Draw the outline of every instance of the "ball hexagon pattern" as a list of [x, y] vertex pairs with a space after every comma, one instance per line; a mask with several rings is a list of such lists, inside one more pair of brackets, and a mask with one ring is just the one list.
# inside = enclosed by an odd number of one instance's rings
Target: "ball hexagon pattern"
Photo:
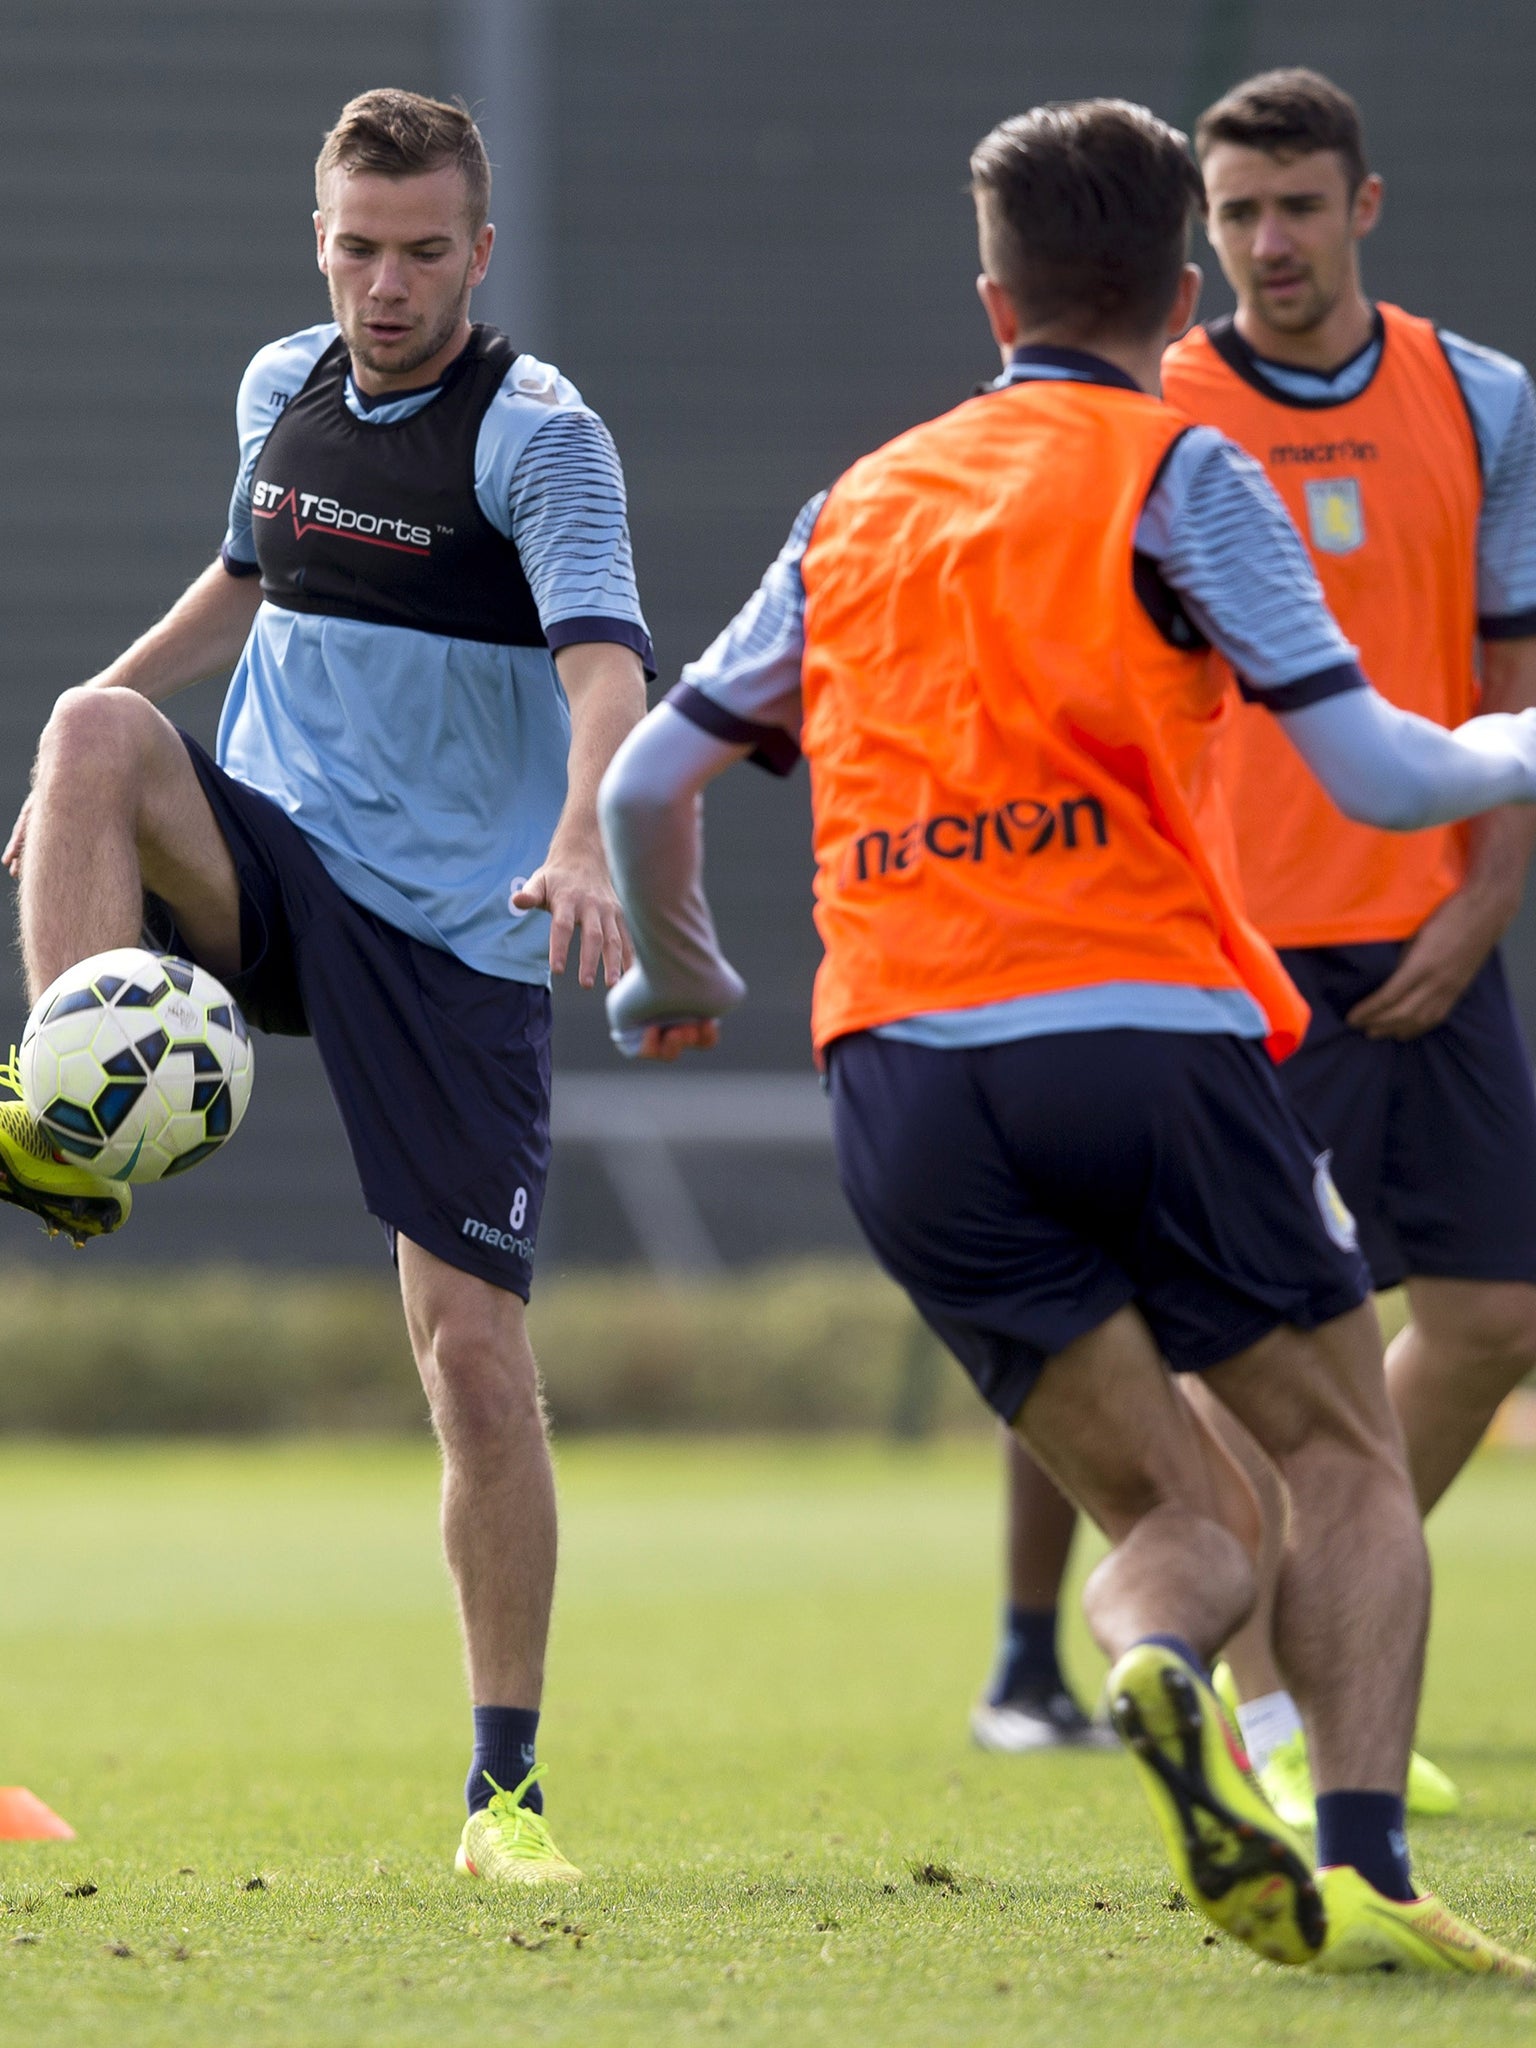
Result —
[[240, 1010], [215, 976], [191, 963], [133, 948], [120, 948], [91, 957], [66, 971], [42, 994], [29, 1017], [19, 1052], [20, 1081], [26, 1105], [61, 1154], [105, 1177], [143, 1184], [188, 1170], [221, 1148], [242, 1120], [253, 1082], [253, 1048]]

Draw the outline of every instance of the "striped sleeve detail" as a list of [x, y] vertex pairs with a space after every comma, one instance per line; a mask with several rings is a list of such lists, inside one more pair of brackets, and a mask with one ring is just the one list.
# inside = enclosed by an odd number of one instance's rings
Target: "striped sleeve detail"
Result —
[[1511, 358], [1444, 331], [1439, 335], [1449, 364], [1465, 399], [1479, 447], [1484, 481], [1477, 540], [1479, 634], [1489, 640], [1530, 637], [1536, 630], [1536, 435], [1536, 395], [1525, 369]]
[[[589, 411], [571, 408], [553, 411], [530, 440], [514, 468], [510, 489], [512, 535], [550, 644], [573, 644], [570, 635], [557, 639], [560, 626], [567, 621], [622, 623], [635, 630], [648, 674], [654, 674], [652, 651], [636, 588], [623, 477], [617, 451], [604, 423]], [[615, 639], [620, 636], [611, 630], [582, 637]]]
[[773, 772], [786, 775], [799, 755], [801, 660], [803, 655], [805, 595], [801, 564], [826, 495], [821, 493], [802, 508], [781, 551], [746, 604], [698, 660], [684, 667], [681, 685], [669, 701], [696, 724], [733, 744], [751, 744], [752, 760]]
[[1333, 619], [1300, 536], [1260, 465], [1224, 437], [1214, 437], [1185, 464], [1171, 464], [1149, 499], [1148, 513], [1160, 493], [1174, 501], [1163, 505], [1156, 523], [1166, 538], [1159, 566], [1164, 581], [1179, 594], [1192, 621], [1229, 662], [1250, 692], [1259, 695], [1354, 664], [1357, 654]]

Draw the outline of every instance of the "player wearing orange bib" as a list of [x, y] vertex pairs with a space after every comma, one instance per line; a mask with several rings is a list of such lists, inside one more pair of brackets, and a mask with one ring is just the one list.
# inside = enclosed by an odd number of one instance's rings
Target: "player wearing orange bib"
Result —
[[[719, 951], [701, 882], [700, 790], [734, 760], [810, 764], [821, 965], [811, 1026], [830, 1084], [839, 1173], [871, 1246], [978, 1387], [1111, 1540], [1085, 1601], [1111, 1670], [1111, 1703], [1186, 1893], [1218, 1924], [1270, 1960], [1344, 1969], [1397, 1966], [1536, 1974], [1413, 1891], [1402, 1832], [1402, 1786], [1419, 1684], [1429, 1584], [1422, 1532], [1385, 1389], [1366, 1273], [1321, 1161], [1279, 1093], [1271, 1066], [1301, 1039], [1307, 1006], [1242, 907], [1218, 762], [1236, 697], [1205, 641], [1221, 646], [1351, 815], [1405, 830], [1536, 797], [1536, 717], [1476, 719], [1459, 735], [1393, 709], [1372, 691], [1328, 614], [1293, 527], [1250, 459], [1155, 395], [1163, 339], [1186, 325], [1200, 277], [1185, 258], [1199, 182], [1183, 139], [1140, 107], [1089, 102], [1034, 111], [993, 131], [972, 157], [988, 314], [1005, 368], [995, 387], [868, 455], [806, 509], [757, 595], [617, 756], [602, 789], [604, 836], [635, 937], [636, 965], [608, 999], [615, 1038], [651, 1058], [707, 1042], [744, 990]], [[1256, 1505], [1239, 1469], [1175, 1389], [1169, 1370], [1196, 1375], [1280, 1465], [1294, 1505], [1280, 1622], [1319, 1772], [1319, 1871], [1261, 1798], [1211, 1692], [1204, 1661], [1246, 1620], [1255, 1595]], [[1240, 551], [1243, 578], [1211, 574], [1201, 551], [1219, 539]]]
[[[1379, 214], [1382, 181], [1367, 174], [1358, 114], [1350, 99], [1314, 73], [1291, 71], [1252, 79], [1207, 111], [1198, 131], [1212, 242], [1238, 299], [1237, 317], [1194, 330], [1164, 355], [1164, 394], [1194, 418], [1220, 428], [1259, 460], [1306, 540], [1330, 606], [1384, 696], [1444, 726], [1536, 701], [1536, 405], [1521, 367], [1390, 305], [1372, 306], [1361, 290], [1357, 249]], [[1519, 902], [1532, 838], [1531, 815], [1520, 811], [1404, 837], [1341, 817], [1272, 718], [1248, 705], [1236, 715], [1223, 762], [1248, 909], [1313, 1008], [1306, 1045], [1280, 1072], [1289, 1099], [1324, 1146], [1378, 1288], [1406, 1284], [1413, 1320], [1389, 1352], [1386, 1369], [1422, 1511], [1433, 1507], [1482, 1436], [1500, 1400], [1536, 1363], [1536, 1097], [1495, 948]], [[1023, 1672], [1027, 1647], [1054, 1666], [1053, 1596], [1072, 1527], [1067, 1508], [1010, 1444], [1014, 1530], [1011, 1636], [993, 1694], [973, 1716], [978, 1739], [1001, 1747], [1038, 1731]], [[1268, 1645], [1267, 1600], [1231, 1653], [1246, 1737], [1274, 1798], [1298, 1821], [1311, 1807], [1300, 1724]], [[1410, 1807], [1444, 1812], [1457, 1800], [1450, 1782], [1420, 1761], [1410, 1779]]]

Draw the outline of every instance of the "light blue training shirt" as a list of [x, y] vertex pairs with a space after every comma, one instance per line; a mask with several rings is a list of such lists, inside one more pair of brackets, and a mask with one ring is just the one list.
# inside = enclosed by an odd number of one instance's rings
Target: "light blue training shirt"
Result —
[[[1134, 539], [1200, 632], [1232, 665], [1245, 696], [1289, 713], [1365, 684], [1355, 653], [1330, 613], [1304, 545], [1260, 464], [1216, 429], [1197, 425], [1179, 439], [1149, 494]], [[732, 720], [773, 736], [759, 754], [783, 768], [798, 749], [805, 599], [801, 568], [826, 492], [807, 503], [756, 593], [698, 660], [684, 668], [674, 703], [688, 716], [690, 690], [719, 710], [718, 735], [730, 738]], [[1531, 614], [1528, 630], [1536, 633], [1536, 408], [1525, 372], [1509, 359], [1446, 336], [1453, 367], [1467, 392], [1483, 463], [1486, 490], [1479, 534], [1479, 603], [1485, 622]], [[879, 1027], [879, 1035], [943, 1049], [979, 1046], [1062, 1032], [1124, 1028], [1266, 1036], [1264, 1015], [1246, 991], [1132, 982], [1114, 982], [954, 1010], [927, 1012]], [[997, 383], [1044, 379], [1102, 382], [1136, 389], [1119, 369], [1080, 351], [1033, 346], [1021, 349]], [[1344, 370], [1359, 383], [1330, 386], [1335, 403], [1364, 387], [1379, 358], [1367, 366], [1358, 355]]]
[[[230, 685], [219, 727], [217, 761], [233, 778], [271, 798], [293, 819], [341, 890], [387, 922], [493, 976], [537, 985], [548, 981], [548, 917], [511, 909], [511, 891], [541, 865], [565, 800], [571, 718], [552, 655], [562, 646], [602, 640], [627, 645], [652, 667], [651, 645], [636, 591], [622, 473], [611, 436], [571, 383], [549, 364], [517, 356], [483, 418], [475, 448], [475, 496], [485, 518], [518, 549], [549, 647], [504, 646], [262, 604]], [[339, 331], [329, 322], [279, 340], [258, 352], [242, 379], [237, 404], [240, 459], [221, 558], [233, 575], [258, 572], [251, 511], [252, 476], [267, 435]], [[433, 403], [439, 384], [383, 402], [366, 399], [348, 377], [345, 403], [360, 420], [385, 425]]]

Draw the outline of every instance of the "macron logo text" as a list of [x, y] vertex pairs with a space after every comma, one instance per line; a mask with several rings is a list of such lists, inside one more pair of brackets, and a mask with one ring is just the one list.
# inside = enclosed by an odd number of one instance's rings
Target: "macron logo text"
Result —
[[532, 1239], [500, 1231], [478, 1219], [466, 1218], [461, 1229], [461, 1235], [476, 1242], [507, 1253], [513, 1254], [525, 1260], [531, 1260], [534, 1254], [534, 1243]]

